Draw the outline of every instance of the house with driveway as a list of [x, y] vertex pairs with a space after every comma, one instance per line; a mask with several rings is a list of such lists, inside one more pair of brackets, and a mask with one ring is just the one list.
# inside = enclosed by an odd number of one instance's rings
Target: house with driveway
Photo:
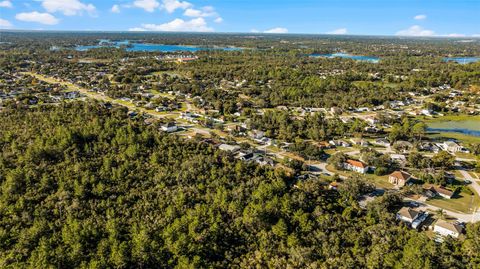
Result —
[[452, 223], [442, 220], [438, 220], [434, 227], [434, 232], [439, 235], [445, 237], [450, 236], [454, 238], [458, 238], [463, 231], [463, 226], [457, 223]]

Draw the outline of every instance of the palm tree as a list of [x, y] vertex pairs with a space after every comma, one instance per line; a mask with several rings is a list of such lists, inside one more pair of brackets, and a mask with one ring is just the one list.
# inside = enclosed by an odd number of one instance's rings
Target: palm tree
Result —
[[446, 217], [446, 214], [444, 210], [442, 209], [438, 209], [436, 212], [436, 213], [439, 218], [439, 219], [443, 219], [443, 221]]

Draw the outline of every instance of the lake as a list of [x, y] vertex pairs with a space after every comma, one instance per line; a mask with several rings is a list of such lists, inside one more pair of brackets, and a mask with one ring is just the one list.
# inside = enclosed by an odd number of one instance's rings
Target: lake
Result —
[[475, 136], [480, 136], [480, 120], [463, 120], [461, 121], [447, 121], [429, 122], [427, 130], [435, 132], [451, 132], [458, 133]]
[[181, 51], [194, 52], [204, 50], [216, 50], [233, 51], [237, 51], [242, 50], [242, 48], [232, 47], [204, 47], [200, 46], [178, 45], [152, 44], [146, 43], [131, 43], [127, 40], [121, 41], [116, 41], [112, 42], [108, 40], [104, 39], [100, 40], [98, 45], [78, 46], [75, 49], [78, 51], [85, 51], [96, 48], [108, 47], [113, 48], [120, 48], [123, 46], [127, 51], [158, 52], [174, 52]]
[[380, 59], [379, 57], [370, 56], [354, 55], [349, 54], [345, 53], [334, 53], [332, 54], [312, 54], [309, 56], [314, 57], [333, 58], [344, 58], [356, 60], [361, 61], [365, 61], [374, 63], [378, 63]]
[[460, 64], [465, 64], [472, 63], [480, 61], [480, 57], [446, 57], [442, 59], [444, 60], [442, 61], [447, 62], [456, 62]]

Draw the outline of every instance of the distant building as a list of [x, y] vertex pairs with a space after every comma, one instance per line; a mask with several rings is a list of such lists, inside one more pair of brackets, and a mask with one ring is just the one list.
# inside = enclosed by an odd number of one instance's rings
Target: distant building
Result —
[[374, 143], [374, 144], [386, 147], [390, 146], [390, 143], [387, 139], [383, 138], [379, 138], [375, 140]]
[[355, 145], [356, 145], [360, 146], [365, 147], [369, 145], [368, 141], [365, 140], [360, 138], [351, 138], [350, 141]]
[[395, 171], [389, 175], [389, 182], [394, 185], [398, 187], [402, 187], [411, 179], [411, 175], [403, 171]]
[[331, 182], [328, 187], [329, 190], [337, 190], [338, 188], [338, 183], [336, 182]]
[[450, 223], [443, 220], [438, 220], [434, 227], [434, 232], [442, 236], [450, 236], [454, 238], [458, 238], [461, 233], [463, 232], [463, 228], [460, 224]]
[[162, 131], [164, 131], [168, 133], [175, 132], [178, 130], [178, 126], [173, 122], [168, 122], [168, 123], [161, 126]]
[[344, 164], [344, 168], [347, 170], [354, 171], [359, 173], [364, 174], [368, 172], [369, 168], [366, 164], [360, 161], [353, 160], [349, 159]]
[[332, 147], [332, 146], [329, 142], [325, 141], [321, 141], [317, 143], [317, 146], [322, 149], [328, 149]]
[[333, 115], [339, 115], [343, 113], [343, 110], [341, 108], [337, 107], [331, 107], [330, 109], [330, 113]]
[[391, 160], [397, 163], [403, 167], [407, 162], [406, 156], [402, 154], [390, 154], [390, 156]]
[[447, 151], [451, 153], [461, 152], [463, 149], [463, 147], [452, 141], [447, 141], [442, 144], [442, 148]]
[[218, 148], [221, 150], [234, 153], [240, 150], [241, 148], [240, 146], [236, 145], [221, 144]]
[[333, 146], [344, 147], [350, 147], [351, 145], [351, 144], [343, 140], [330, 140], [329, 143], [330, 144]]

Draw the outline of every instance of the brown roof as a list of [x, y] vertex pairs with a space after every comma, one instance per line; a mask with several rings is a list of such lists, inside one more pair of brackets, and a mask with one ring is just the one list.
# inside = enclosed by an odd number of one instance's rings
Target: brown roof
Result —
[[345, 161], [349, 164], [353, 166], [355, 166], [361, 168], [365, 168], [368, 166], [362, 162], [354, 160], [348, 159], [350, 160]]
[[448, 230], [460, 233], [462, 233], [463, 229], [463, 227], [457, 224], [452, 223], [444, 221], [445, 220], [438, 220], [435, 226], [439, 226]]
[[392, 177], [396, 177], [394, 178], [400, 179], [406, 181], [411, 178], [411, 175], [403, 171], [395, 171], [389, 175]]
[[437, 185], [425, 184], [424, 187], [424, 189], [433, 191], [439, 193], [439, 194], [443, 194], [451, 197], [452, 195], [453, 197], [454, 192], [445, 188], [442, 186]]
[[452, 196], [454, 192], [444, 188], [445, 187], [437, 186], [439, 187], [434, 187], [435, 191], [441, 194], [448, 195], [448, 196]]
[[413, 220], [419, 213], [419, 212], [415, 210], [408, 207], [402, 207], [398, 212], [398, 214], [404, 217], [407, 217]]

